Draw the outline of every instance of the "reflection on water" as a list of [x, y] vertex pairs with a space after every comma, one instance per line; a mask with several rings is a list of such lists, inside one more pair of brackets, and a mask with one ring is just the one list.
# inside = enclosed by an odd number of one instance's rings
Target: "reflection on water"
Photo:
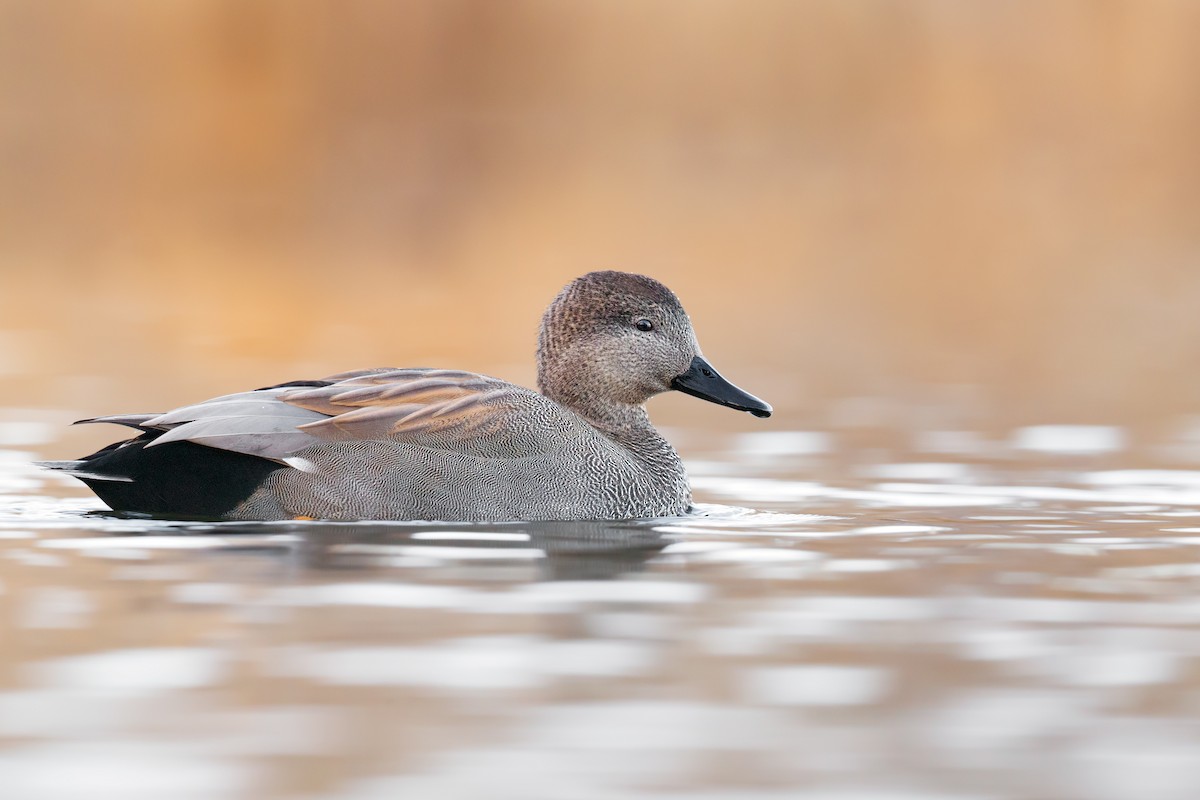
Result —
[[999, 436], [963, 431], [907, 435], [907, 446], [853, 443], [822, 431], [710, 436], [688, 455], [700, 504], [692, 517], [627, 523], [450, 524], [176, 523], [104, 515], [85, 492], [29, 465], [44, 431], [3, 429], [12, 441], [0, 455], [0, 759], [6, 798], [143, 798], [771, 798], [1195, 798], [1200, 792], [1200, 478], [1189, 441], [1139, 442], [1113, 427], [1037, 426]]

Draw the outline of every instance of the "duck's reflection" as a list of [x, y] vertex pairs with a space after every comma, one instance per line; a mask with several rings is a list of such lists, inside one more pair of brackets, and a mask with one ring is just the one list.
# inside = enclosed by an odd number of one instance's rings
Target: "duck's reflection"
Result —
[[[648, 522], [583, 521], [579, 522], [542, 522], [464, 525], [447, 523], [224, 523], [185, 527], [190, 533], [249, 534], [273, 534], [280, 548], [295, 557], [300, 567], [318, 570], [362, 570], [385, 569], [420, 560], [501, 566], [526, 561], [542, 580], [604, 580], [639, 571], [670, 542]], [[286, 546], [279, 535], [287, 534]]]
[[540, 562], [543, 580], [607, 579], [643, 570], [650, 559], [661, 551], [669, 542], [663, 534], [644, 524], [601, 522], [572, 522], [568, 523], [541, 523], [530, 528], [531, 543], [545, 553], [546, 557]]

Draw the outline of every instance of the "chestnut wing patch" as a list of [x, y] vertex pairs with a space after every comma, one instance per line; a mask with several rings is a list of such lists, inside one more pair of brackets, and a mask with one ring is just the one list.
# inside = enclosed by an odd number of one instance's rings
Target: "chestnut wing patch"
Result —
[[327, 416], [298, 426], [302, 432], [326, 441], [390, 440], [493, 457], [519, 457], [558, 448], [560, 437], [572, 426], [560, 409], [537, 393], [496, 379], [472, 373], [443, 370], [395, 370], [355, 376], [328, 386], [287, 392], [279, 397], [285, 403]]

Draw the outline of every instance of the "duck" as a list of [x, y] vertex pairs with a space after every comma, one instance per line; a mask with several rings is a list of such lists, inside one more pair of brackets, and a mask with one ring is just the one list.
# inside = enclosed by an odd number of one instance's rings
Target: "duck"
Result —
[[683, 516], [693, 508], [689, 481], [679, 454], [652, 424], [644, 404], [654, 396], [673, 390], [759, 417], [770, 417], [772, 406], [727, 381], [702, 355], [690, 318], [674, 293], [659, 281], [640, 274], [605, 270], [586, 273], [563, 288], [542, 316], [537, 347], [537, 390], [468, 371], [426, 368], [377, 368], [345, 372], [315, 380], [296, 380], [210, 399], [162, 413], [119, 414], [79, 420], [77, 424], [112, 423], [135, 429], [138, 434], [76, 460], [41, 462], [43, 467], [78, 478], [115, 512], [160, 518], [253, 521], [294, 520], [385, 520], [462, 522], [624, 520]]

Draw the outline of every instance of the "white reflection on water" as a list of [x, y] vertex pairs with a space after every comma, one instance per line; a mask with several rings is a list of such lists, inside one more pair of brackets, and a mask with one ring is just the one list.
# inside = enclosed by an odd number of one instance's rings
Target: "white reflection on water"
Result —
[[572, 604], [619, 603], [643, 605], [658, 605], [695, 604], [709, 596], [713, 590], [710, 586], [694, 582], [643, 580], [618, 580], [602, 582], [584, 581], [562, 581], [529, 584], [517, 588], [515, 593], [519, 596], [549, 607], [559, 607]]
[[31, 663], [25, 667], [29, 683], [70, 690], [84, 690], [136, 694], [167, 692], [213, 685], [221, 678], [227, 665], [228, 657], [220, 651], [203, 648], [141, 648], [106, 652]]
[[1013, 437], [1013, 445], [1018, 449], [1047, 453], [1081, 455], [1095, 455], [1114, 452], [1123, 449], [1127, 443], [1124, 431], [1118, 427], [1094, 425], [1041, 425], [1022, 428], [1016, 431]]
[[1134, 650], [1126, 649], [1123, 642], [1114, 642], [1115, 648], [1085, 649], [1055, 660], [1054, 671], [1060, 681], [1073, 685], [1112, 687], [1158, 684], [1171, 682], [1180, 674], [1180, 659], [1176, 654], [1163, 651]]
[[706, 553], [697, 553], [692, 557], [699, 562], [732, 563], [795, 562], [804, 562], [823, 559], [823, 554], [791, 548], [741, 547], [712, 550]]
[[[951, 486], [908, 483], [887, 483], [878, 487], [886, 492], [898, 492], [934, 496], [935, 502], [930, 504], [944, 504], [946, 496], [962, 496], [972, 500], [963, 504], [986, 504], [977, 500], [985, 497], [998, 498], [1001, 503], [1011, 504], [1021, 500], [1059, 501], [1094, 503], [1149, 504], [1153, 507], [1159, 505], [1200, 505], [1200, 490], [1174, 487], [1140, 487], [1100, 490], [1074, 489], [1061, 487], [1039, 486], [983, 486], [979, 485]], [[1127, 513], [1129, 509], [1121, 508], [1122, 513]]]
[[884, 507], [948, 507], [998, 505], [1005, 503], [1005, 498], [970, 492], [973, 487], [958, 487], [961, 491], [940, 491], [922, 484], [898, 484], [894, 487], [883, 485], [878, 491], [834, 488], [815, 482], [805, 482], [758, 478], [702, 478], [693, 478], [693, 488], [720, 496], [741, 498], [744, 502], [791, 503], [814, 499], [843, 500]]
[[380, 686], [398, 685], [448, 690], [499, 690], [532, 689], [558, 677], [618, 677], [644, 674], [656, 663], [654, 647], [642, 643], [598, 640], [553, 641], [531, 636], [495, 636], [445, 640], [431, 646], [344, 648], [320, 651], [291, 648], [280, 652], [266, 668], [267, 674], [303, 678], [329, 684]]
[[781, 432], [760, 432], [741, 434], [735, 439], [735, 448], [748, 458], [808, 456], [829, 453], [834, 449], [834, 439], [829, 433], [808, 431], [783, 431]]
[[0, 751], [0, 772], [4, 777], [6, 795], [12, 798], [46, 800], [77, 800], [82, 796], [95, 800], [161, 800], [168, 797], [180, 800], [210, 800], [214, 798], [246, 796], [253, 785], [254, 767], [221, 753], [205, 752], [186, 744], [167, 743], [150, 739], [127, 739], [119, 741], [71, 741], [18, 745]]
[[879, 525], [848, 529], [848, 533], [860, 535], [886, 535], [909, 534], [936, 534], [949, 531], [954, 529], [948, 527], [927, 525]]
[[914, 568], [918, 567], [918, 562], [911, 560], [854, 558], [856, 559], [838, 559], [829, 561], [822, 565], [823, 570], [833, 572], [862, 573], [881, 572]]
[[1112, 470], [1083, 473], [1080, 477], [1080, 482], [1101, 486], [1132, 486], [1137, 487], [1156, 486], [1200, 488], [1200, 471], [1192, 470], [1138, 469], [1140, 470]]
[[[295, 606], [373, 606], [397, 608], [466, 608], [481, 601], [478, 593], [459, 587], [388, 583], [345, 583], [286, 587], [269, 591], [259, 600], [266, 603]], [[211, 598], [213, 593], [211, 587], [198, 596]]]
[[0, 420], [0, 446], [15, 446], [19, 447], [43, 444], [53, 440], [59, 432], [59, 426], [48, 422], [14, 421], [8, 421]]
[[181, 582], [171, 587], [168, 595], [171, 601], [177, 603], [201, 605], [229, 605], [240, 602], [246, 596], [246, 591], [240, 586], [232, 584], [212, 583], [191, 583]]
[[802, 666], [760, 667], [747, 670], [741, 680], [742, 696], [752, 704], [795, 706], [848, 706], [880, 702], [892, 682], [888, 671], [879, 668], [835, 665], [804, 665]]

